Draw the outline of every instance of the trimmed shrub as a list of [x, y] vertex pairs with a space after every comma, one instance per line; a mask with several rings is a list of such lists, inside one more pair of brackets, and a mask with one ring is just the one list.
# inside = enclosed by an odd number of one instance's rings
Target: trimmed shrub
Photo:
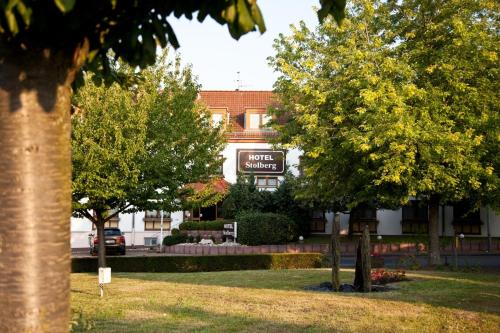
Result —
[[168, 246], [169, 246], [187, 242], [187, 236], [182, 234], [173, 234], [170, 236], [166, 236], [163, 240], [163, 245]]
[[237, 219], [238, 225], [238, 242], [247, 245], [282, 244], [292, 241], [298, 237], [296, 223], [287, 216], [282, 214], [255, 212], [245, 212], [238, 215]]
[[[112, 272], [191, 272], [214, 271], [242, 270], [265, 269], [295, 269], [320, 268], [323, 255], [316, 253], [300, 253], [298, 254], [280, 253], [278, 254], [238, 255], [212, 256], [162, 256], [140, 257], [111, 257], [107, 258], [107, 265], [112, 268]], [[72, 273], [89, 272], [97, 272], [98, 263], [97, 258], [72, 258]]]
[[223, 230], [224, 224], [228, 222], [226, 221], [220, 220], [217, 220], [213, 221], [187, 221], [180, 224], [179, 227], [180, 230], [213, 230], [217, 231], [219, 230]]

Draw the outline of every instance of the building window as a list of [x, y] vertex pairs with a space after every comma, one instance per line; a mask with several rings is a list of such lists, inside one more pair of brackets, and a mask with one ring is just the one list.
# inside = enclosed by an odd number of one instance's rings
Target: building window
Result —
[[310, 223], [310, 231], [313, 232], [325, 232], [326, 228], [326, 221], [325, 216], [323, 211], [313, 211]]
[[[157, 210], [151, 210], [145, 212], [144, 223], [144, 230], [149, 231], [154, 231], [161, 230], [161, 212]], [[170, 230], [171, 222], [171, 217], [169, 212], [163, 212], [163, 229], [166, 230]]]
[[[119, 226], [119, 215], [117, 215], [115, 216], [106, 222], [104, 224], [104, 228], [118, 228]], [[115, 210], [110, 210], [107, 216], [111, 215], [109, 214], [113, 214], [117, 211]], [[94, 223], [92, 223], [92, 229], [95, 230], [96, 228], [96, 227]], [[93, 216], [96, 217], [96, 213], [94, 212], [93, 211]]]
[[158, 245], [158, 241], [156, 237], [145, 237], [144, 240], [144, 245], [147, 246], [156, 246]]
[[351, 210], [349, 220], [349, 234], [357, 234], [362, 233], [365, 226], [368, 226], [370, 234], [377, 234], [378, 221], [376, 217], [376, 208], [374, 208], [363, 205], [364, 206], [359, 206]]
[[402, 207], [402, 232], [406, 234], [419, 234], [428, 233], [428, 207], [426, 204], [422, 204], [420, 200], [410, 200], [409, 204]]
[[250, 130], [258, 130], [269, 129], [268, 125], [272, 117], [268, 115], [267, 115], [265, 110], [248, 110], [246, 111], [245, 122], [245, 129]]
[[217, 127], [224, 126], [227, 122], [228, 117], [226, 109], [210, 109], [211, 115], [211, 122], [213, 127]]
[[160, 211], [156, 210], [150, 210], [145, 212], [145, 217], [148, 218], [160, 218]]
[[277, 188], [279, 183], [277, 177], [262, 176], [258, 176], [257, 178], [256, 176], [256, 186], [259, 188]]
[[462, 234], [477, 235], [481, 234], [481, 227], [482, 223], [480, 219], [480, 209], [474, 209], [470, 203], [471, 202], [464, 201], [453, 205], [453, 222], [452, 222], [455, 234]]
[[223, 156], [224, 155], [218, 155], [218, 157], [220, 164], [218, 169], [217, 170], [217, 174], [219, 175], [223, 175], [223, 164], [225, 160]]

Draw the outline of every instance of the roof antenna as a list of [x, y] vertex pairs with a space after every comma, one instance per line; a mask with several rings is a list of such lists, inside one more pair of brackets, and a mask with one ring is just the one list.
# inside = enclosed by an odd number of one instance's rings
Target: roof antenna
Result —
[[240, 72], [241, 71], [237, 71], [237, 78], [236, 82], [237, 88], [236, 86], [236, 91], [239, 91], [241, 87]]
[[240, 71], [237, 71], [237, 75], [236, 86], [237, 86], [235, 90], [238, 91], [242, 90], [241, 89], [241, 88], [246, 87], [250, 87], [250, 85], [243, 85], [240, 77]]

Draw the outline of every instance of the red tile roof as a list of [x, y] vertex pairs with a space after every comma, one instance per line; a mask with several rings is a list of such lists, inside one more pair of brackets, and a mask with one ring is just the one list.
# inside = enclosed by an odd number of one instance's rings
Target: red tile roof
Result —
[[206, 104], [208, 108], [226, 108], [230, 117], [232, 133], [228, 133], [228, 141], [239, 140], [255, 140], [265, 142], [267, 137], [274, 136], [274, 132], [264, 131], [245, 131], [245, 113], [247, 109], [261, 109], [265, 111], [271, 106], [277, 106], [277, 101], [273, 91], [236, 91], [206, 90], [200, 92], [199, 99]]
[[187, 184], [186, 187], [192, 189], [196, 192], [199, 192], [204, 190], [209, 183], [213, 188], [214, 192], [223, 194], [227, 192], [229, 188], [230, 184], [230, 183], [226, 181], [227, 180], [221, 178], [217, 178], [212, 180], [207, 183], [202, 183], [200, 182]]

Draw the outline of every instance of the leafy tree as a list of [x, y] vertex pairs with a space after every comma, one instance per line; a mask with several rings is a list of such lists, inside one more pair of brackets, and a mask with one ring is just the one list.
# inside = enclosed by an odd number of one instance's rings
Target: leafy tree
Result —
[[[68, 222], [71, 213], [70, 198], [71, 189], [70, 118], [71, 85], [81, 66], [88, 60], [95, 71], [105, 70], [109, 65], [105, 57], [110, 49], [116, 56], [136, 65], [142, 66], [153, 63], [157, 46], [179, 45], [170, 23], [172, 15], [178, 18], [183, 15], [191, 20], [194, 13], [201, 22], [208, 16], [227, 26], [232, 36], [237, 38], [257, 27], [262, 33], [266, 28], [255, 0], [218, 0], [208, 1], [186, 0], [165, 1], [99, 0], [11, 0], [0, 2], [0, 148], [1, 162], [0, 185], [1, 217], [0, 232], [3, 249], [0, 264], [8, 282], [2, 285], [0, 307], [6, 310], [0, 316], [0, 331], [37, 331], [49, 327], [54, 331], [67, 331], [69, 315], [69, 273], [70, 269], [69, 246], [70, 232]], [[340, 19], [345, 0], [322, 0], [321, 19], [330, 13]], [[22, 239], [31, 246], [16, 246]], [[30, 257], [30, 265], [24, 262]]]
[[[151, 209], [171, 211], [181, 208], [177, 199], [185, 183], [205, 180], [220, 167], [217, 157], [223, 147], [223, 137], [221, 129], [211, 127], [209, 111], [197, 103], [198, 86], [192, 77], [190, 69], [182, 69], [178, 58], [173, 65], [166, 62], [166, 53], [158, 60], [158, 65], [148, 67], [137, 75], [139, 84], [129, 88], [115, 83], [108, 87], [95, 85], [89, 74], [74, 99], [79, 111], [73, 118], [73, 204], [76, 215], [86, 217], [96, 225], [99, 239], [99, 267], [105, 267], [104, 223], [121, 212]], [[126, 65], [121, 64], [122, 71], [132, 71]]]
[[262, 207], [261, 196], [255, 184], [255, 179], [253, 175], [247, 176], [239, 173], [236, 183], [231, 185], [229, 189], [228, 194], [221, 206], [221, 215], [227, 219], [234, 219], [240, 212], [247, 211], [259, 211]]
[[276, 189], [272, 191], [263, 190], [261, 191], [256, 187], [253, 175], [247, 176], [239, 175], [236, 183], [231, 186], [221, 208], [222, 214], [225, 218], [234, 218], [246, 212], [274, 213], [288, 216], [295, 224], [298, 235], [308, 236], [310, 232], [310, 211], [308, 203], [295, 199], [295, 190], [296, 178], [290, 173], [286, 173], [284, 179]]
[[[488, 197], [498, 195], [498, 172], [492, 160], [498, 150], [498, 133], [493, 129], [498, 127], [498, 74], [494, 62], [498, 45], [492, 3], [488, 1], [435, 2], [427, 1], [379, 2], [359, 0], [353, 1], [344, 24], [340, 28], [328, 21], [313, 32], [301, 24], [290, 37], [280, 36], [275, 45], [277, 54], [271, 60], [271, 64], [282, 74], [274, 86], [284, 106], [274, 113], [288, 116], [291, 120], [283, 126], [276, 125], [282, 134], [281, 138], [286, 145], [299, 147], [306, 153], [302, 161], [305, 176], [310, 183], [306, 188], [308, 197], [326, 196], [326, 202], [345, 202], [350, 209], [367, 202], [380, 206], [392, 207], [405, 204], [411, 196], [428, 201], [430, 216], [430, 264], [439, 264], [438, 223], [438, 204], [470, 197], [488, 188]], [[431, 73], [442, 67], [447, 70], [437, 76]], [[465, 49], [468, 57], [461, 59], [461, 53]]]

